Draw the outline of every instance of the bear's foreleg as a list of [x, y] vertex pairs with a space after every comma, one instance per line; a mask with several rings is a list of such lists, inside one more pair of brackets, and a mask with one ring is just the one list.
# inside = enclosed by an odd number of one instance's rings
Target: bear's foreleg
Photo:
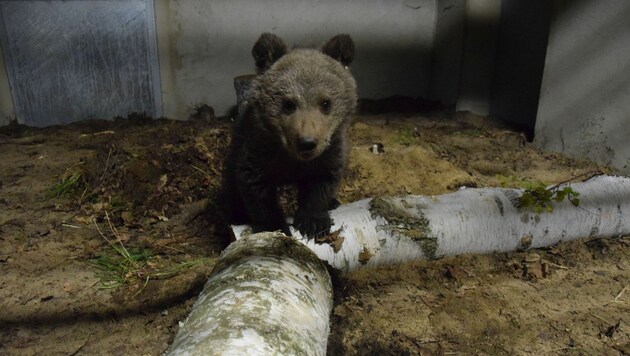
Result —
[[292, 235], [291, 234], [282, 211], [278, 202], [278, 195], [276, 186], [266, 181], [257, 168], [250, 165], [240, 166], [237, 172], [236, 177], [238, 192], [248, 215], [250, 219], [253, 232], [272, 231], [280, 230], [288, 236]]
[[298, 208], [294, 220], [294, 226], [301, 234], [311, 238], [315, 238], [329, 234], [332, 223], [328, 210], [335, 198], [334, 197], [338, 182], [331, 179], [331, 181], [321, 181], [317, 183], [304, 183], [298, 185]]

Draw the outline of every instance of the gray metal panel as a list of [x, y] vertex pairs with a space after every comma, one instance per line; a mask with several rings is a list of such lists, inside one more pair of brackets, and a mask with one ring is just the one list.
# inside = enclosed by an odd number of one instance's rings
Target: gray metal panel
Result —
[[153, 5], [153, 0], [37, 1], [4, 1], [0, 2], [0, 34], [15, 104], [16, 115], [20, 123], [33, 126], [45, 126], [92, 118], [110, 118], [117, 115], [124, 116], [131, 112], [144, 112], [153, 116], [161, 116], [161, 104]]

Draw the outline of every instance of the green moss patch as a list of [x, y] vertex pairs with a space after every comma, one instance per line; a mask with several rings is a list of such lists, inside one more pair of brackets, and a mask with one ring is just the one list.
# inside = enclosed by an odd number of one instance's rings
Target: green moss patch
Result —
[[405, 198], [392, 198], [380, 197], [372, 200], [370, 204], [370, 211], [373, 218], [377, 216], [384, 218], [387, 222], [384, 229], [395, 234], [408, 237], [419, 244], [427, 258], [436, 259], [437, 241], [437, 237], [431, 232], [429, 221], [426, 217], [421, 207], [415, 206], [406, 201]]

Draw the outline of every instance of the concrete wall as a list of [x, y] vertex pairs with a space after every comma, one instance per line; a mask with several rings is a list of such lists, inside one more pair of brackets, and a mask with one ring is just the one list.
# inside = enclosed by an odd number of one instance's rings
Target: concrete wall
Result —
[[102, 0], [92, 1], [0, 1], [0, 33], [15, 112], [19, 122], [31, 126], [45, 126], [70, 123], [81, 119], [126, 116], [131, 112], [144, 112], [153, 117], [161, 116], [161, 101], [153, 6], [152, 0]]
[[543, 149], [562, 152], [575, 157], [588, 157], [604, 164], [612, 164], [630, 175], [630, 2], [626, 0], [593, 1], [555, 0], [538, 112], [535, 133], [535, 143]]
[[225, 114], [236, 102], [232, 81], [235, 76], [255, 72], [250, 50], [261, 32], [272, 32], [280, 36], [291, 46], [320, 46], [329, 38], [339, 33], [351, 33], [356, 45], [356, 59], [351, 68], [357, 80], [361, 97], [379, 98], [397, 94], [413, 96], [428, 96], [436, 9], [434, 0], [373, 0], [360, 2], [329, 0], [280, 0], [261, 2], [241, 0], [156, 0], [157, 27], [162, 30], [168, 27], [168, 33], [158, 34], [158, 45], [163, 78], [164, 112], [167, 117], [183, 118], [197, 105], [205, 103], [213, 107], [218, 114]]
[[[207, 104], [215, 108], [217, 115], [225, 115], [236, 102], [232, 81], [235, 76], [252, 73], [254, 69], [251, 49], [260, 32], [273, 32], [284, 38], [290, 45], [319, 46], [335, 34], [343, 32], [351, 34], [356, 41], [356, 59], [351, 68], [358, 82], [360, 98], [382, 98], [397, 94], [415, 97], [426, 97], [481, 114], [488, 112], [500, 0], [379, 0], [357, 1], [313, 0], [277, 0], [262, 2], [239, 0], [154, 0], [162, 107], [155, 110], [170, 118], [185, 119], [201, 104]], [[0, 116], [15, 116], [5, 73], [0, 68]]]

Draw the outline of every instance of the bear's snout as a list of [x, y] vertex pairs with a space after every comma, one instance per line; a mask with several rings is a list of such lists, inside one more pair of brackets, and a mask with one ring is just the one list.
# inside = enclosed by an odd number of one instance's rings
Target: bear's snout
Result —
[[317, 146], [317, 139], [314, 137], [300, 137], [298, 141], [298, 148], [300, 152], [300, 153], [307, 152], [314, 150]]
[[300, 156], [304, 159], [310, 159], [316, 157], [316, 150], [318, 143], [317, 138], [310, 136], [303, 137], [302, 136], [298, 138], [298, 151]]

